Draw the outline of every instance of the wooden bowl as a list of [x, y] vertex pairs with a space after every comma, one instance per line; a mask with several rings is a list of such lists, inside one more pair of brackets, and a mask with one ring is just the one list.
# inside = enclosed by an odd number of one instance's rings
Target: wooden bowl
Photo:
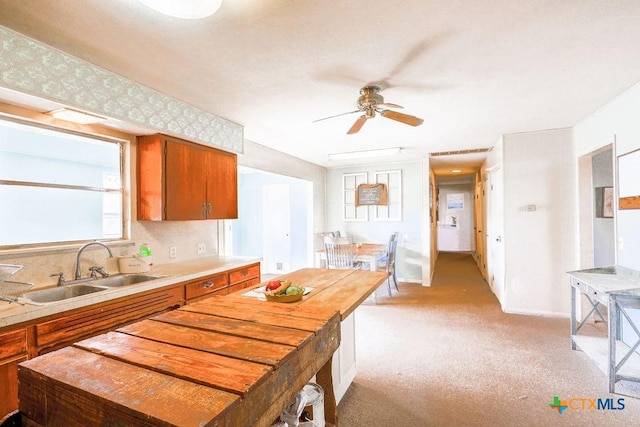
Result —
[[265, 294], [267, 301], [286, 303], [290, 303], [293, 302], [298, 301], [303, 298], [304, 292], [304, 288], [302, 288], [302, 291], [296, 294], [290, 295], [273, 295]]

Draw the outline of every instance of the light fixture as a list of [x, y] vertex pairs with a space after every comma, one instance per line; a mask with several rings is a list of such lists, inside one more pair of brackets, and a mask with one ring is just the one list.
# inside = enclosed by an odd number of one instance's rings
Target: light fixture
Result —
[[139, 0], [145, 5], [161, 13], [174, 17], [186, 19], [199, 19], [207, 17], [215, 13], [221, 5], [222, 0]]
[[334, 153], [328, 155], [330, 160], [337, 160], [358, 159], [374, 157], [387, 156], [396, 154], [400, 153], [401, 149], [400, 147], [392, 147], [394, 148], [377, 149], [361, 151], [352, 152]]
[[55, 110], [48, 113], [49, 114], [57, 119], [68, 121], [81, 124], [89, 124], [98, 123], [106, 120], [106, 118], [99, 116], [75, 110], [67, 108], [63, 108], [61, 109]]
[[457, 174], [457, 173], [461, 173], [463, 171], [460, 169], [452, 169], [451, 172]]

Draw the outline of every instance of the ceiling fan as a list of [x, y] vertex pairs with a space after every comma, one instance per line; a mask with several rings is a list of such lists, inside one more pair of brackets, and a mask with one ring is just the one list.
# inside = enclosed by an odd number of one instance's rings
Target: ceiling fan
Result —
[[367, 120], [375, 117], [377, 112], [383, 117], [413, 126], [418, 126], [423, 123], [423, 119], [410, 115], [390, 110], [387, 108], [399, 109], [404, 107], [399, 105], [390, 103], [385, 103], [383, 97], [378, 93], [382, 90], [379, 86], [369, 85], [360, 89], [360, 96], [357, 102], [358, 109], [353, 111], [332, 116], [316, 120], [314, 122], [325, 120], [345, 115], [359, 112], [363, 113], [356, 121], [346, 134], [353, 134], [358, 132]]

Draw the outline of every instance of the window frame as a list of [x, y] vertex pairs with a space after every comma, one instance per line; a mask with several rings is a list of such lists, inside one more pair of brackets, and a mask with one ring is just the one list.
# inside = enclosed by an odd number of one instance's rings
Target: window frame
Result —
[[43, 129], [54, 132], [82, 137], [113, 144], [118, 144], [119, 160], [120, 185], [118, 189], [90, 186], [7, 180], [0, 179], [0, 185], [21, 186], [29, 187], [67, 189], [83, 191], [90, 191], [104, 193], [113, 193], [121, 195], [121, 214], [120, 223], [121, 237], [98, 237], [90, 239], [70, 240], [41, 242], [18, 244], [0, 245], [0, 254], [10, 254], [16, 251], [23, 252], [39, 252], [39, 250], [49, 250], [67, 247], [75, 247], [82, 244], [98, 240], [103, 242], [118, 243], [128, 241], [129, 237], [128, 219], [130, 215], [129, 209], [132, 203], [128, 199], [130, 184], [130, 175], [126, 169], [127, 162], [126, 157], [131, 142], [126, 139], [97, 133], [93, 131], [73, 129], [24, 118], [0, 114], [0, 121], [16, 123], [25, 126]]

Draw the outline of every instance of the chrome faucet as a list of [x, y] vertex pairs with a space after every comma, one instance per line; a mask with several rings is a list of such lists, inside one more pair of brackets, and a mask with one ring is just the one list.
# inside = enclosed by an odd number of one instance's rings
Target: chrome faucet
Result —
[[[94, 241], [96, 242], [90, 242], [84, 245], [79, 248], [76, 257], [76, 261], [75, 280], [81, 279], [80, 257], [82, 253], [86, 248], [90, 246], [95, 245], [101, 246], [107, 250], [111, 259], [113, 255], [109, 247], [104, 244], [100, 242]], [[95, 273], [96, 269], [92, 273], [93, 277], [95, 277]]]

